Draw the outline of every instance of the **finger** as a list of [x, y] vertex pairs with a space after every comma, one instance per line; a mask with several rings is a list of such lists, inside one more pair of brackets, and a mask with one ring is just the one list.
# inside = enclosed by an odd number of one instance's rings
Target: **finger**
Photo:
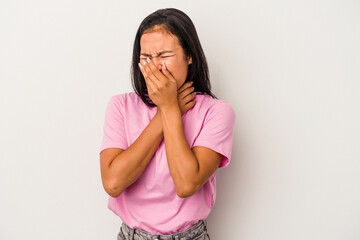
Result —
[[186, 103], [187, 103], [195, 99], [196, 93], [194, 92], [192, 93], [191, 93], [181, 99], [181, 101], [185, 102]]
[[188, 95], [194, 92], [195, 88], [194, 87], [191, 87], [187, 88], [178, 94], [179, 99], [180, 98], [184, 98]]
[[153, 73], [150, 67], [150, 63], [149, 65], [150, 61], [149, 63], [150, 59], [148, 58], [147, 58], [148, 60], [147, 61], [143, 60], [142, 63], [142, 64], [144, 68], [144, 70], [147, 74], [149, 78], [152, 78], [150, 79], [156, 81], [158, 80], [154, 74]]
[[138, 63], [138, 65], [142, 74], [144, 77], [145, 78], [146, 77], [147, 79], [148, 76], [145, 70], [143, 65], [140, 63]]
[[140, 63], [139, 65], [141, 69], [145, 79], [149, 82], [151, 82], [153, 86], [158, 87], [157, 81], [158, 83], [158, 81], [152, 73], [148, 66], [147, 62], [143, 60], [143, 64]]
[[189, 109], [195, 106], [196, 105], [196, 101], [194, 100], [192, 100], [186, 104], [186, 107]]
[[143, 60], [142, 61], [143, 71], [145, 72], [149, 79], [151, 79], [153, 81], [158, 81], [158, 80], [152, 72], [149, 66], [149, 63], [147, 61]]
[[172, 74], [168, 71], [165, 63], [163, 63], [162, 68], [162, 73], [170, 80], [174, 82], [176, 82], [176, 81]]
[[191, 101], [185, 104], [184, 109], [184, 113], [186, 113], [189, 109], [193, 108], [196, 104], [196, 101], [194, 100]]
[[195, 100], [196, 93], [194, 92], [192, 92], [190, 93], [185, 96], [186, 95], [180, 96], [182, 95], [178, 96], [178, 102], [183, 105], [184, 105], [193, 100]]
[[152, 92], [156, 89], [156, 87], [153, 83], [149, 78], [146, 71], [144, 70], [144, 66], [139, 63], [140, 64], [138, 64], [142, 73], [144, 77], [144, 79], [148, 89], [148, 93], [149, 91]]
[[145, 78], [145, 81], [148, 91], [149, 94], [154, 92], [157, 91], [157, 88], [152, 81], [148, 80], [148, 78]]
[[178, 93], [180, 93], [186, 89], [192, 86], [193, 82], [191, 80], [190, 82], [186, 82], [178, 89]]
[[162, 74], [158, 68], [150, 58], [147, 58], [147, 65], [156, 79], [160, 81], [165, 80], [166, 80], [164, 74]]

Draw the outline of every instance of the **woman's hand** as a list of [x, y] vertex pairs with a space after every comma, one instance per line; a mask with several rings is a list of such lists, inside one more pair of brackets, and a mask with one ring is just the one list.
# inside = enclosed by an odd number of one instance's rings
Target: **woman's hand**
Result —
[[178, 89], [178, 93], [177, 100], [178, 98], [178, 103], [181, 113], [181, 115], [183, 115], [196, 104], [195, 100], [194, 99], [196, 95], [196, 94], [194, 91], [194, 87], [192, 87], [193, 82], [186, 82]]
[[150, 98], [153, 102], [160, 110], [165, 109], [169, 109], [175, 107], [179, 107], [177, 97], [178, 93], [177, 88], [177, 82], [171, 74], [167, 70], [165, 64], [163, 64], [161, 71], [155, 65], [148, 57], [146, 62], [143, 59], [143, 62], [138, 64], [144, 77], [147, 87], [148, 93]]
[[[194, 87], [192, 87], [193, 82], [186, 82], [178, 89], [178, 94], [177, 96], [178, 100], [178, 104], [181, 112], [181, 115], [183, 115], [196, 104], [195, 98], [196, 94], [194, 91]], [[161, 114], [159, 107], [157, 110], [157, 114]]]

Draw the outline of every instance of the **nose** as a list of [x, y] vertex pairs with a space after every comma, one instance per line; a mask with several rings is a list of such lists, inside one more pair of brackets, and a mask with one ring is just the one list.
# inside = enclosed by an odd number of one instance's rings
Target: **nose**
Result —
[[160, 70], [162, 69], [162, 65], [163, 63], [161, 59], [157, 57], [153, 57], [152, 60], [156, 67]]

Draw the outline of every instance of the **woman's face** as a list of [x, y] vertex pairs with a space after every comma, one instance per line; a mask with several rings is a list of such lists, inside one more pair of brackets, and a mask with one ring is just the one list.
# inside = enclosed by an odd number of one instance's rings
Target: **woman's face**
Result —
[[178, 41], [177, 37], [166, 32], [161, 30], [153, 31], [154, 32], [145, 33], [141, 36], [140, 43], [140, 61], [144, 60], [148, 57], [151, 59], [161, 72], [161, 67], [164, 62], [168, 70], [173, 76], [177, 82], [177, 88], [179, 89], [186, 79], [188, 72], [188, 60], [185, 56], [182, 48]]

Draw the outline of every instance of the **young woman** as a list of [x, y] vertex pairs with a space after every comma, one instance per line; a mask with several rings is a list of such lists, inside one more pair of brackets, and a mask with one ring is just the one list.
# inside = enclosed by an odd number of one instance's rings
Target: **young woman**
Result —
[[116, 95], [111, 97], [106, 110], [103, 139], [100, 151], [100, 160], [102, 181], [105, 191], [110, 195], [108, 206], [123, 222], [117, 239], [210, 239], [206, 227], [206, 219], [215, 201], [216, 193], [215, 170], [229, 165], [231, 154], [235, 115], [231, 106], [225, 101], [218, 100], [211, 92], [207, 63], [193, 23], [185, 13], [176, 9], [161, 9], [147, 16], [142, 22], [135, 37], [132, 62], [132, 81], [135, 92]]

